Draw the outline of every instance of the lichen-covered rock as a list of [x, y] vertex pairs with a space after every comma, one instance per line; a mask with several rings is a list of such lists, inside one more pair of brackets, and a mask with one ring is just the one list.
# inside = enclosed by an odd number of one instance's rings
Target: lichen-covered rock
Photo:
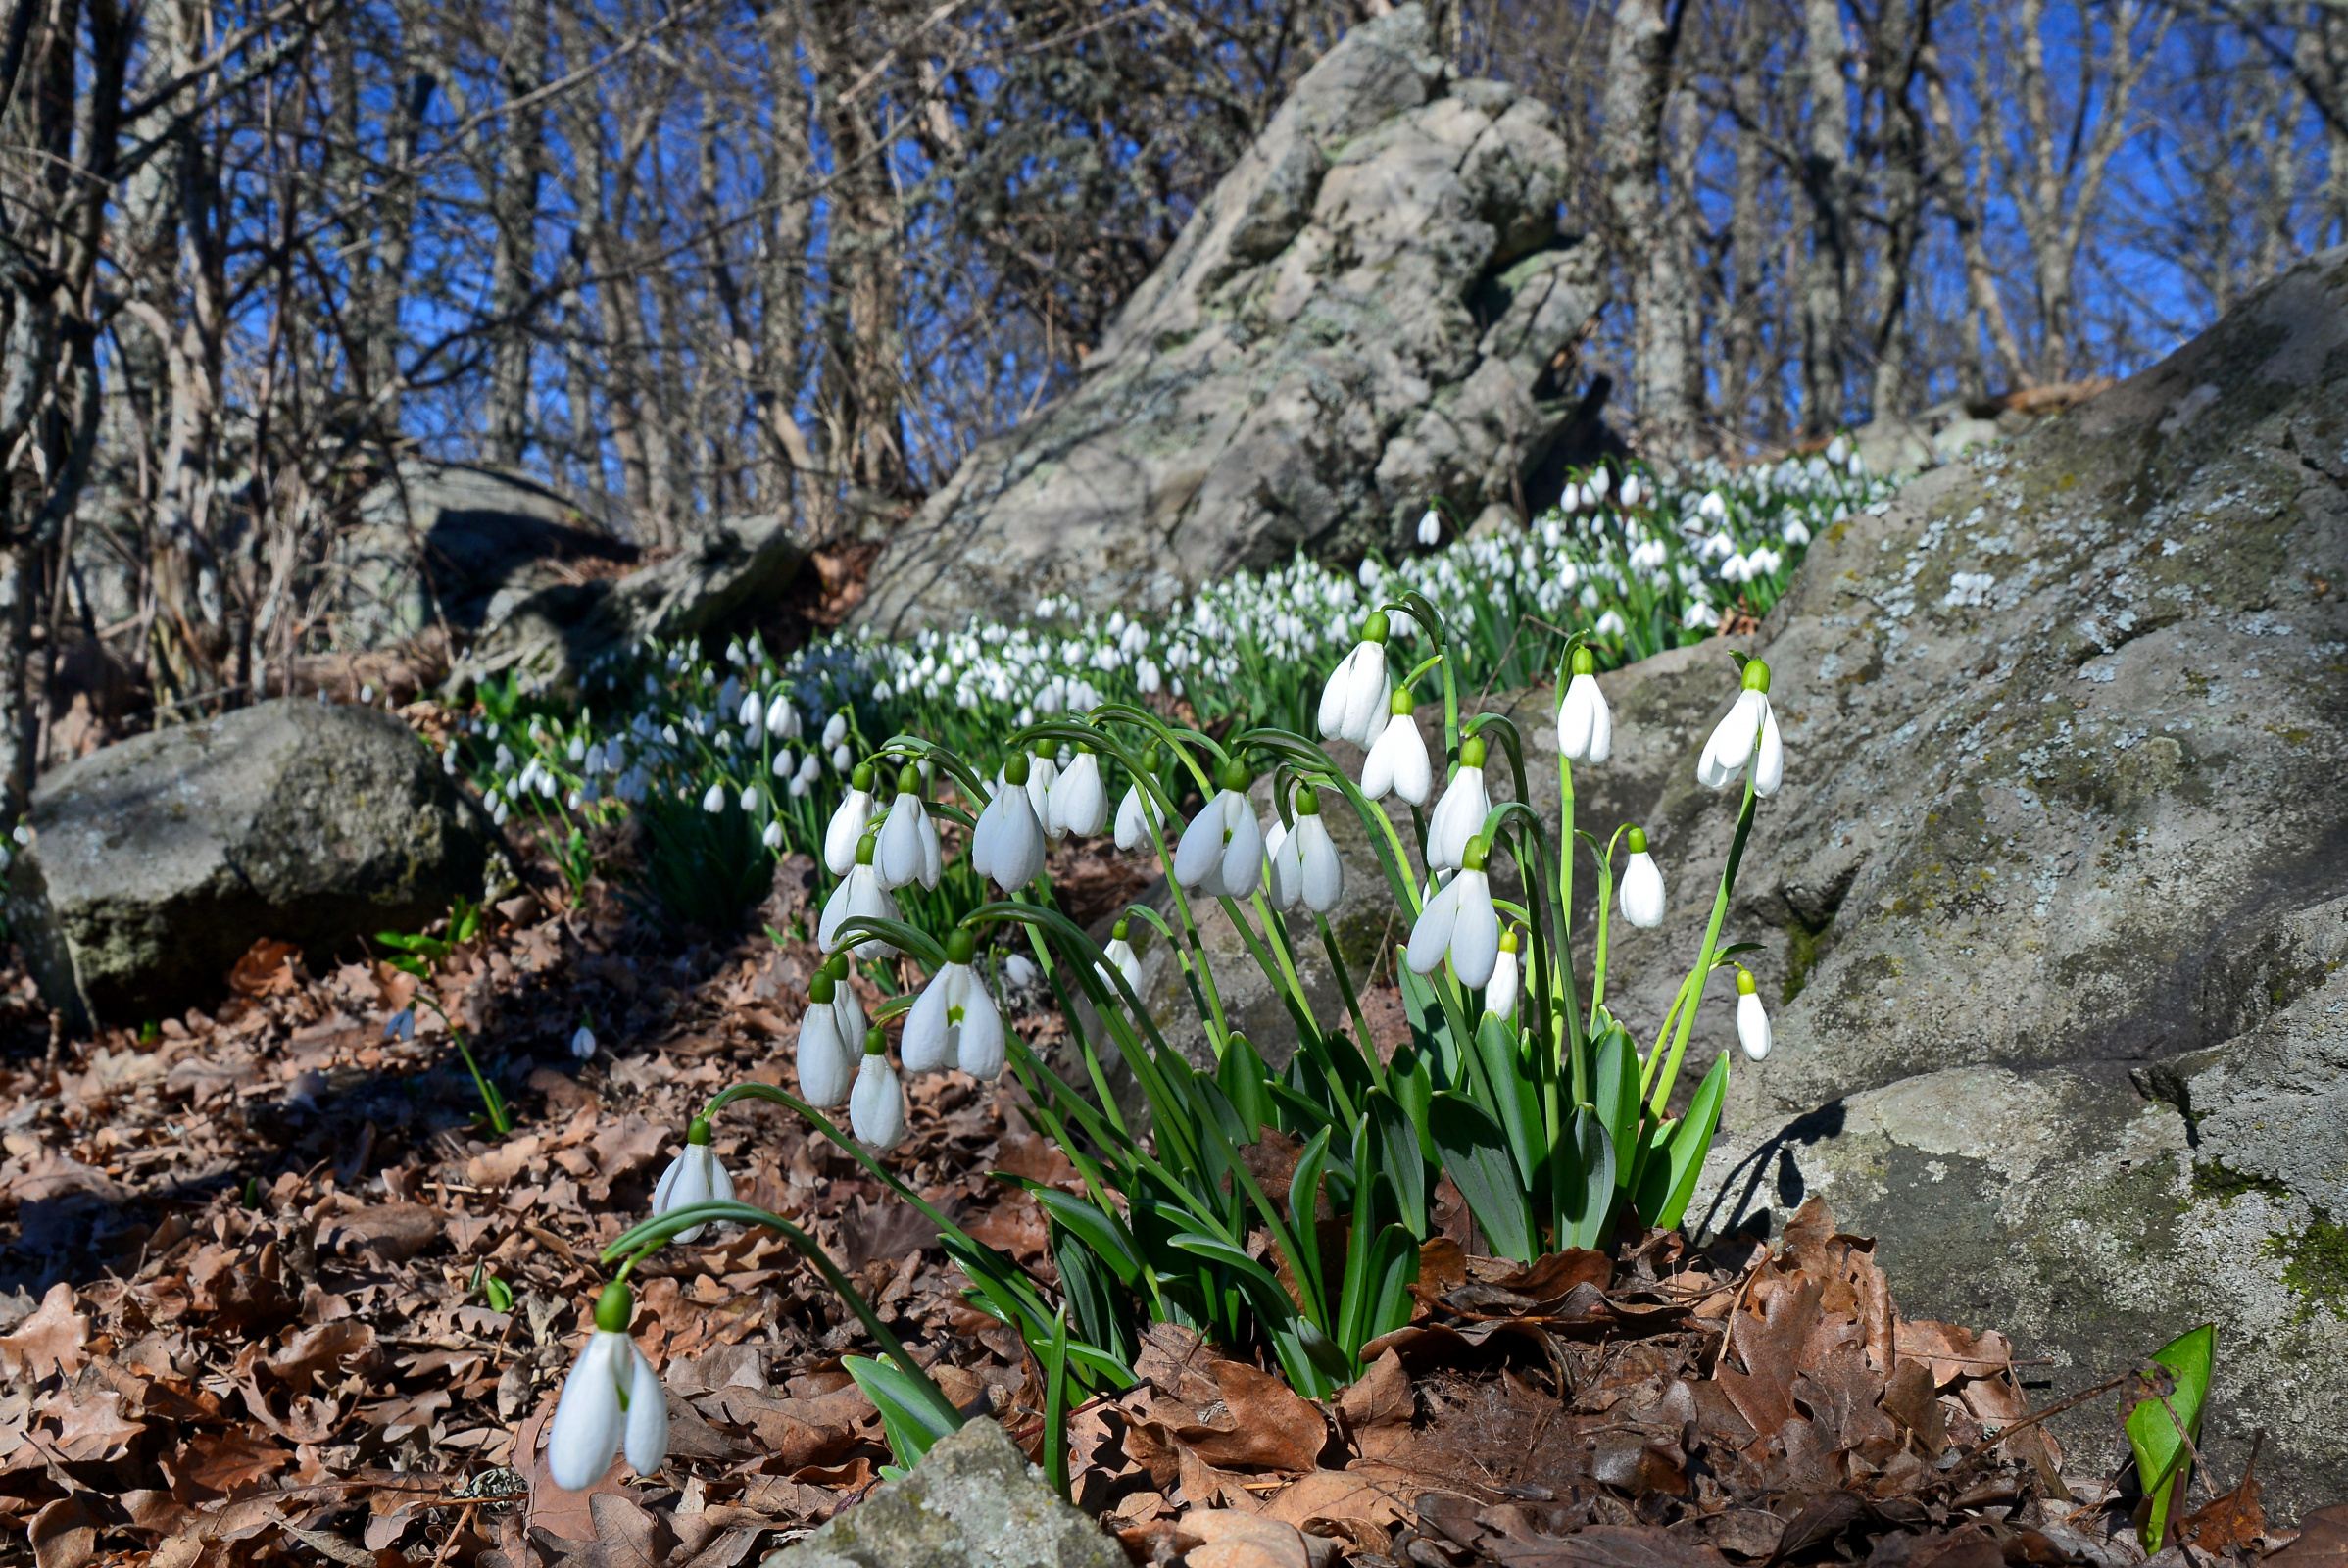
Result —
[[760, 1568], [1125, 1568], [1127, 1560], [1119, 1542], [1046, 1486], [1040, 1470], [1026, 1461], [996, 1422], [980, 1417], [939, 1441], [905, 1478], [883, 1484], [857, 1505], [835, 1516], [810, 1536], [766, 1558]]
[[7, 918], [49, 1001], [79, 1027], [97, 1021], [132, 1024], [219, 999], [231, 965], [261, 937], [296, 943], [314, 965], [358, 956], [357, 939], [387, 929], [415, 929], [446, 912], [454, 896], [481, 897], [496, 830], [400, 719], [375, 710], [303, 700], [275, 700], [206, 721], [139, 735], [56, 770], [36, 790], [28, 819], [35, 840], [8, 871]]
[[1010, 619], [1046, 593], [1157, 609], [1217, 573], [1283, 563], [1300, 548], [1334, 556], [1408, 548], [1417, 516], [1440, 495], [1463, 527], [1492, 502], [1513, 502], [1576, 409], [1556, 363], [1604, 300], [1599, 247], [1559, 234], [1556, 218], [1568, 158], [1547, 107], [1497, 82], [1449, 80], [1416, 4], [1359, 25], [1310, 71], [1117, 318], [1068, 394], [1026, 425], [976, 450], [877, 561], [856, 622], [888, 631], [982, 612]]

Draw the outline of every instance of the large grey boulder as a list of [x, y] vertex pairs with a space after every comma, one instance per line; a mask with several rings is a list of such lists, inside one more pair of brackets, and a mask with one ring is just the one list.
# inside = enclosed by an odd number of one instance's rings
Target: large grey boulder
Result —
[[765, 514], [714, 521], [696, 532], [676, 554], [620, 577], [518, 586], [500, 591], [487, 605], [483, 634], [461, 658], [445, 683], [452, 695], [467, 696], [479, 681], [511, 675], [521, 689], [534, 693], [576, 692], [591, 665], [651, 636], [672, 639], [695, 636], [749, 613], [792, 584], [807, 558], [804, 544], [788, 517]]
[[444, 621], [461, 637], [477, 633], [491, 620], [491, 603], [498, 594], [531, 591], [624, 569], [638, 560], [638, 551], [584, 507], [538, 480], [487, 466], [408, 458], [360, 499], [358, 523], [335, 542], [336, 599], [329, 608], [336, 646], [347, 651], [384, 647]]
[[1357, 27], [1310, 71], [1112, 324], [1072, 390], [1031, 422], [977, 449], [876, 562], [856, 621], [888, 631], [982, 612], [1008, 619], [1046, 593], [1157, 609], [1219, 572], [1277, 564], [1300, 549], [1340, 556], [1402, 548], [1432, 497], [1449, 501], [1462, 527], [1492, 503], [1513, 503], [1576, 410], [1559, 366], [1603, 299], [1599, 247], [1558, 233], [1568, 158], [1548, 108], [1497, 82], [1448, 79], [1420, 7], [1408, 4]]
[[456, 894], [480, 897], [497, 837], [491, 823], [443, 772], [428, 749], [398, 718], [374, 710], [304, 700], [280, 700], [129, 739], [56, 770], [37, 787], [28, 818], [34, 842], [8, 870], [6, 915], [49, 1003], [76, 1024], [140, 1021], [219, 998], [231, 965], [261, 937], [297, 943], [314, 965], [357, 955], [357, 939], [387, 929], [415, 929], [445, 912]]
[[898, 1568], [918, 1563], [928, 1568], [1126, 1568], [1127, 1558], [1120, 1544], [1063, 1498], [1055, 1496], [996, 1422], [979, 1418], [939, 1441], [905, 1478], [881, 1485], [858, 1505], [836, 1515], [813, 1534], [764, 1559], [761, 1568]]

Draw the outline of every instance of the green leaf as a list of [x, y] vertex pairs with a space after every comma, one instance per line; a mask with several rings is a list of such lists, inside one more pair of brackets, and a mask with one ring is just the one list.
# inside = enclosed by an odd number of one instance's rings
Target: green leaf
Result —
[[1635, 1048], [1621, 1026], [1610, 1019], [1595, 1043], [1594, 1104], [1613, 1150], [1619, 1152], [1614, 1167], [1618, 1184], [1628, 1185], [1632, 1174], [1630, 1160], [1619, 1157], [1620, 1152], [1634, 1148], [1640, 1121], [1640, 1067]]
[[1324, 1285], [1319, 1276], [1319, 1256], [1317, 1215], [1321, 1178], [1328, 1156], [1333, 1129], [1323, 1128], [1303, 1148], [1293, 1175], [1288, 1196], [1291, 1225], [1298, 1239], [1304, 1266], [1314, 1274], [1308, 1285], [1317, 1297], [1324, 1295]]
[[1562, 1186], [1564, 1208], [1556, 1217], [1556, 1245], [1596, 1250], [1604, 1245], [1615, 1197], [1615, 1161], [1613, 1145], [1596, 1109], [1585, 1104], [1574, 1109], [1568, 1138], [1562, 1141], [1555, 1157], [1572, 1162]]
[[1535, 1186], [1540, 1173], [1546, 1168], [1546, 1145], [1537, 1086], [1523, 1070], [1514, 1024], [1488, 1011], [1477, 1026], [1476, 1048], [1492, 1101], [1485, 1107], [1495, 1114], [1524, 1185], [1529, 1190]]
[[[1654, 1227], [1671, 1230], [1680, 1224], [1691, 1200], [1722, 1110], [1730, 1062], [1725, 1054], [1715, 1061], [1693, 1095], [1687, 1114], [1669, 1127], [1667, 1140], [1655, 1157], [1650, 1157], [1639, 1183], [1639, 1212]], [[1655, 1206], [1649, 1218], [1649, 1202]]]
[[1449, 1090], [1434, 1094], [1429, 1110], [1429, 1129], [1444, 1168], [1459, 1189], [1496, 1255], [1530, 1264], [1535, 1252], [1533, 1218], [1525, 1188], [1498, 1123], [1465, 1097]]
[[2199, 1440], [2202, 1409], [2215, 1372], [2215, 1323], [2186, 1331], [2150, 1358], [2174, 1374], [2176, 1385], [2165, 1407], [2157, 1397], [2141, 1400], [2128, 1418], [2127, 1429], [2146, 1500], [2136, 1519], [2147, 1552], [2159, 1552], [2173, 1512], [2181, 1504], [2190, 1476], [2191, 1453], [2177, 1424], [2180, 1419], [2196, 1445]]
[[937, 1439], [955, 1429], [930, 1410], [916, 1383], [901, 1368], [887, 1361], [848, 1356], [841, 1363], [881, 1414], [891, 1450], [898, 1463], [909, 1469], [923, 1457]]
[[482, 1293], [492, 1309], [500, 1313], [511, 1312], [514, 1298], [512, 1288], [496, 1275], [486, 1273], [485, 1266], [477, 1268], [473, 1283]]
[[1088, 1247], [1121, 1283], [1131, 1288], [1139, 1285], [1143, 1264], [1113, 1219], [1094, 1204], [1081, 1198], [1038, 1184], [1024, 1183], [1051, 1219], [1065, 1228]]
[[1260, 1137], [1262, 1125], [1276, 1120], [1265, 1063], [1245, 1036], [1236, 1033], [1229, 1037], [1214, 1078], [1236, 1114], [1240, 1128], [1231, 1136], [1234, 1144], [1251, 1144]]
[[1375, 1157], [1392, 1182], [1400, 1210], [1401, 1222], [1422, 1242], [1431, 1234], [1426, 1167], [1428, 1161], [1421, 1125], [1415, 1125], [1404, 1107], [1383, 1091], [1372, 1091], [1367, 1100], [1367, 1110], [1380, 1146]]

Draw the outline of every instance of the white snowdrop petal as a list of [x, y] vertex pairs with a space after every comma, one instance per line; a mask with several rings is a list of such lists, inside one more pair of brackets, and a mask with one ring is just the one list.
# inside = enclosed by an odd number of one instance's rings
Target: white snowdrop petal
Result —
[[650, 1476], [660, 1471], [667, 1453], [669, 1420], [664, 1390], [649, 1362], [630, 1340], [623, 1340], [630, 1363], [630, 1384], [627, 1403], [624, 1447], [630, 1463], [640, 1476]]

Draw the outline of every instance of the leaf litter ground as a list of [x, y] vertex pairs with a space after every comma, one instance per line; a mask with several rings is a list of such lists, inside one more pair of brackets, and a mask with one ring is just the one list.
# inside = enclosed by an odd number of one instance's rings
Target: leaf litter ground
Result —
[[[78, 1043], [60, 1039], [20, 968], [0, 975], [0, 1024], [15, 1052], [0, 1068], [0, 1510], [38, 1568], [335, 1561], [356, 1568], [732, 1568], [788, 1543], [866, 1494], [888, 1455], [876, 1413], [840, 1367], [861, 1331], [809, 1268], [766, 1234], [716, 1235], [640, 1269], [636, 1334], [671, 1395], [670, 1461], [650, 1481], [617, 1469], [588, 1494], [559, 1492], [533, 1455], [601, 1284], [597, 1250], [637, 1218], [692, 1111], [730, 1081], [783, 1082], [814, 950], [762, 937], [726, 948], [665, 944], [599, 885], [573, 906], [552, 884], [511, 900], [433, 982], [515, 1094], [514, 1134], [490, 1143], [471, 1125], [472, 1092], [444, 1037], [382, 1038], [416, 982], [374, 963], [262, 943], [238, 965], [220, 1008]], [[1372, 1348], [1370, 1373], [1327, 1405], [1171, 1326], [1150, 1332], [1135, 1387], [1080, 1407], [1071, 1423], [1073, 1494], [1141, 1563], [1665, 1568], [1846, 1561], [1914, 1568], [2140, 1562], [2116, 1478], [2065, 1475], [1999, 1333], [1900, 1318], [1868, 1242], [1839, 1234], [1814, 1200], [1772, 1251], [1745, 1242], [1699, 1251], [1662, 1232], [1519, 1268], [1469, 1253], [1460, 1212], [1424, 1250], [1414, 1321]], [[723, 1118], [715, 1146], [746, 1199], [807, 1224], [959, 1404], [1040, 1448], [1042, 1386], [1015, 1337], [966, 1305], [929, 1228], [831, 1146], [773, 1107], [744, 1104]], [[1052, 1280], [1035, 1201], [990, 1172], [1062, 1182], [1073, 1171], [1024, 1125], [1013, 1091], [950, 1074], [917, 1080], [898, 1170], [972, 1231]], [[2200, 1550], [2304, 1568], [2348, 1565], [2348, 1512], [2321, 1511], [2298, 1540], [2267, 1531], [2250, 1478], [2185, 1525]], [[1086, 919], [1138, 891], [1138, 868], [1099, 858], [1052, 868]], [[804, 917], [811, 867], [786, 862], [766, 913], [778, 928]], [[606, 1048], [581, 1066], [563, 1048], [584, 1011]], [[1059, 1026], [1039, 1010], [1015, 1021], [1032, 1038]]]

